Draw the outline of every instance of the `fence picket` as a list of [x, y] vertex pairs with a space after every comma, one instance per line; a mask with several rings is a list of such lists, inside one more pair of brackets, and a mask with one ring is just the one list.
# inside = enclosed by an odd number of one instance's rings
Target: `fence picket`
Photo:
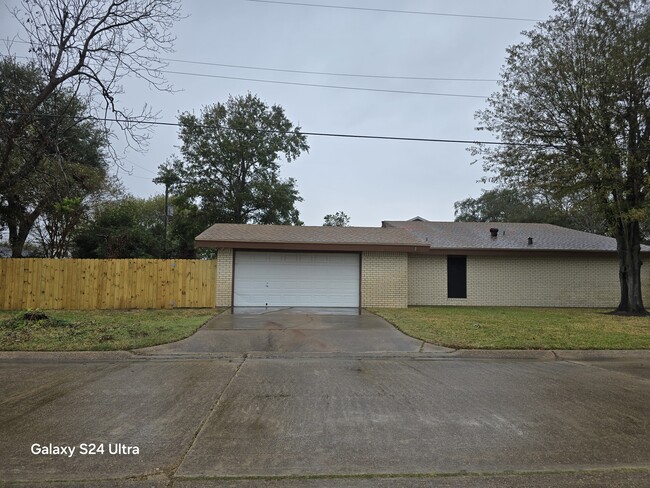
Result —
[[141, 259], [126, 260], [52, 259], [24, 258], [19, 259], [0, 259], [0, 310], [16, 310], [29, 308], [58, 309], [137, 308], [215, 307], [216, 268], [214, 261], [200, 260], [163, 260]]

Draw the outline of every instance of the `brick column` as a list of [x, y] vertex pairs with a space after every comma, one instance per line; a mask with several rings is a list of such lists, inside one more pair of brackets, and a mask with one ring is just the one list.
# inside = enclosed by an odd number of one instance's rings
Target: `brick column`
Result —
[[362, 259], [361, 281], [362, 307], [374, 307], [405, 308], [408, 304], [408, 253], [392, 252], [363, 252]]
[[218, 250], [217, 255], [216, 288], [216, 307], [232, 307], [232, 301], [233, 267], [233, 250], [223, 248]]

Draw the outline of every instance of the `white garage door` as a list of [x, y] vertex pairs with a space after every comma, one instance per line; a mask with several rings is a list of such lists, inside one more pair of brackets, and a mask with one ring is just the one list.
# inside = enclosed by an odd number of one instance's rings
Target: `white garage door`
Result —
[[234, 281], [234, 306], [303, 306], [326, 307], [359, 307], [360, 254], [348, 253], [316, 253], [236, 251], [235, 256]]

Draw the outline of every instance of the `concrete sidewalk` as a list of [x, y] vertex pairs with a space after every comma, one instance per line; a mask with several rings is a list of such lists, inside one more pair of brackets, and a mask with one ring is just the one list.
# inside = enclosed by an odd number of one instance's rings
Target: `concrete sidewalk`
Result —
[[426, 342], [422, 351], [352, 351], [348, 352], [306, 351], [253, 351], [243, 352], [216, 351], [171, 351], [165, 348], [158, 349], [148, 348], [129, 351], [74, 351], [70, 352], [0, 351], [0, 360], [9, 360], [34, 362], [58, 360], [68, 362], [94, 362], [127, 360], [131, 361], [146, 360], [150, 358], [167, 359], [224, 359], [263, 358], [310, 358], [389, 359], [393, 358], [426, 359], [473, 359], [563, 361], [588, 361], [592, 362], [607, 361], [650, 361], [650, 350], [507, 350], [465, 349], [427, 350]]

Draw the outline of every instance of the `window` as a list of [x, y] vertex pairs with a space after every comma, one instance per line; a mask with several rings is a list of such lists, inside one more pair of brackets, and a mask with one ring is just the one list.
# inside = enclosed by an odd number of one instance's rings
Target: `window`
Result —
[[447, 256], [447, 280], [448, 298], [467, 298], [467, 277], [466, 256]]

